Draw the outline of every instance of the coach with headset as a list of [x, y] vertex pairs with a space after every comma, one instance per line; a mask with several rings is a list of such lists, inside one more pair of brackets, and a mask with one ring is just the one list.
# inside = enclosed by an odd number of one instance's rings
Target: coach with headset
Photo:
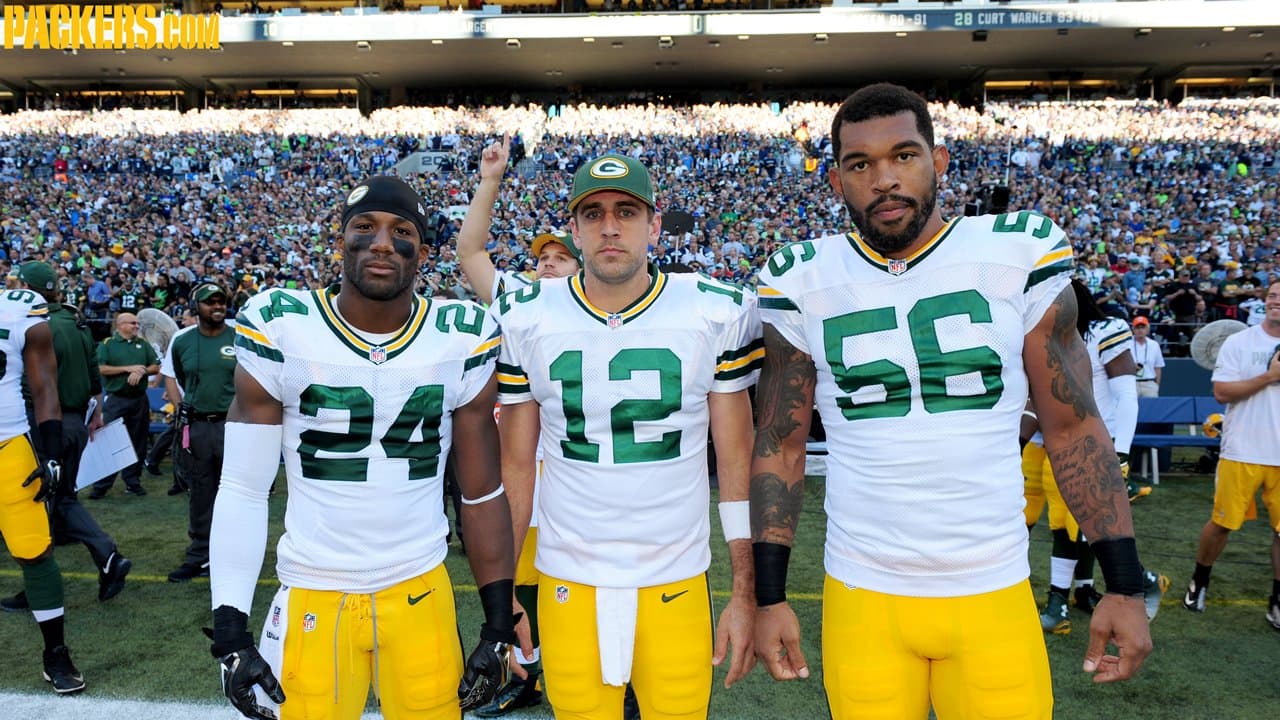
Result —
[[215, 282], [205, 282], [196, 286], [190, 297], [199, 323], [173, 336], [161, 368], [169, 397], [179, 401], [178, 441], [175, 445], [175, 463], [181, 463], [189, 489], [189, 543], [183, 563], [168, 576], [169, 582], [182, 582], [209, 575], [209, 537], [213, 510], [223, 465], [224, 424], [234, 393], [234, 375], [236, 367], [234, 344], [235, 332], [226, 322], [228, 292]]

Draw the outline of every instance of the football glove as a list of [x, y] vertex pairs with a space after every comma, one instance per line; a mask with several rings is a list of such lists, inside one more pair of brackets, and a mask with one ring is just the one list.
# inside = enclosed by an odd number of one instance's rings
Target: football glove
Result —
[[269, 665], [254, 645], [252, 636], [247, 630], [247, 614], [224, 604], [214, 611], [214, 628], [212, 632], [206, 631], [214, 641], [210, 651], [220, 664], [223, 692], [236, 710], [246, 717], [258, 720], [277, 720], [275, 712], [258, 704], [254, 688], [260, 686], [273, 703], [280, 704], [285, 701], [285, 696]]
[[491, 703], [500, 688], [504, 687], [509, 679], [509, 667], [508, 663], [511, 645], [515, 642], [514, 633], [503, 633], [493, 630], [487, 625], [482, 625], [480, 642], [467, 659], [458, 689], [459, 705], [464, 712], [478, 708]]
[[33, 499], [36, 502], [43, 502], [53, 499], [57, 492], [61, 478], [61, 464], [54, 459], [39, 461], [37, 467], [28, 477], [23, 484], [24, 488], [39, 480], [40, 487]]
[[1123, 479], [1127, 481], [1130, 474], [1129, 453], [1119, 452], [1117, 454], [1121, 472]]

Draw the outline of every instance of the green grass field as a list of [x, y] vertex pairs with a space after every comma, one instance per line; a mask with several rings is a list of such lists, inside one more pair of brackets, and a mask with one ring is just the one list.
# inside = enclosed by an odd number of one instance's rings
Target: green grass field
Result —
[[[1155, 493], [1134, 507], [1143, 559], [1148, 566], [1170, 576], [1174, 584], [1153, 627], [1155, 650], [1136, 680], [1115, 686], [1094, 686], [1080, 668], [1087, 639], [1087, 618], [1073, 610], [1075, 633], [1046, 638], [1053, 670], [1057, 718], [1261, 719], [1278, 717], [1280, 694], [1275, 668], [1280, 667], [1280, 636], [1263, 619], [1271, 578], [1269, 563], [1270, 532], [1264, 521], [1251, 523], [1234, 535], [1215, 571], [1207, 613], [1198, 616], [1181, 609], [1179, 599], [1192, 567], [1198, 533], [1211, 508], [1212, 482], [1210, 477], [1169, 473]], [[69, 645], [89, 684], [88, 694], [103, 697], [216, 701], [220, 696], [215, 666], [200, 628], [210, 622], [207, 579], [181, 585], [167, 583], [166, 576], [181, 560], [186, 528], [186, 497], [165, 497], [166, 480], [144, 478], [153, 492], [145, 498], [126, 497], [119, 486], [104, 501], [84, 501], [135, 564], [125, 592], [105, 605], [96, 601], [96, 574], [83, 547], [61, 547], [57, 555], [66, 577]], [[807, 682], [775, 683], [758, 667], [746, 681], [727, 691], [722, 688], [723, 669], [718, 672], [710, 717], [734, 719], [816, 718], [828, 716], [822, 690], [819, 639], [824, 482], [810, 480], [790, 576], [790, 594], [804, 631], [804, 648], [814, 674]], [[49, 693], [39, 674], [39, 635], [28, 614], [0, 614], [0, 632], [7, 650], [0, 654], [0, 692]], [[454, 544], [447, 564], [458, 587], [461, 628], [468, 644], [480, 625], [479, 609], [466, 560]], [[1033, 580], [1041, 601], [1047, 584], [1049, 536], [1043, 520], [1031, 537]], [[720, 603], [730, 584], [722, 543], [715, 542], [711, 584]], [[281, 492], [271, 499], [272, 535], [263, 577], [272, 577], [274, 541], [281, 529], [285, 498]], [[11, 562], [0, 566], [0, 594], [8, 595], [20, 588], [20, 573]], [[275, 586], [265, 579], [258, 590], [255, 626]], [[550, 718], [545, 706], [522, 716]]]

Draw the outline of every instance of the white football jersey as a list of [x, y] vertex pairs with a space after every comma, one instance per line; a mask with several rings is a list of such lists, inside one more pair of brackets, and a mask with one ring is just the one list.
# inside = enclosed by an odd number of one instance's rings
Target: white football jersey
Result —
[[522, 273], [503, 270], [495, 271], [494, 284], [492, 295], [495, 299], [499, 296], [508, 292], [512, 292], [520, 290], [531, 285], [535, 280], [528, 277]]
[[1025, 212], [955, 219], [912, 256], [901, 260], [882, 257], [853, 233], [786, 245], [772, 255], [760, 277], [760, 316], [796, 348], [811, 355], [817, 371], [815, 398], [828, 439], [826, 570], [838, 581], [884, 593], [919, 596], [954, 596], [990, 592], [1029, 577], [1018, 442], [1019, 421], [1029, 392], [1022, 357], [1024, 339], [1069, 282], [1073, 253], [1060, 228], [1040, 214]]
[[475, 398], [491, 378], [501, 340], [494, 322], [475, 303], [415, 297], [409, 323], [391, 336], [371, 337], [347, 323], [336, 311], [336, 289], [310, 292], [278, 289], [254, 296], [239, 315], [236, 331], [237, 362], [283, 405], [283, 448], [289, 491], [284, 533], [278, 544], [277, 573], [282, 584], [313, 589], [371, 593], [425, 572], [445, 559], [448, 527], [441, 502], [443, 473], [452, 441], [451, 412]]
[[1108, 432], [1113, 439], [1117, 436], [1117, 418], [1116, 407], [1117, 399], [1111, 394], [1105, 365], [1128, 351], [1132, 357], [1134, 344], [1132, 333], [1127, 322], [1118, 318], [1109, 318], [1091, 323], [1088, 335], [1085, 339], [1092, 370], [1092, 384], [1095, 402]]
[[[1238, 462], [1280, 467], [1280, 443], [1277, 430], [1280, 426], [1280, 384], [1272, 383], [1246, 399], [1226, 405], [1222, 436], [1221, 457]], [[1267, 333], [1261, 325], [1256, 325], [1228, 337], [1221, 346], [1212, 376], [1212, 382], [1233, 382], [1255, 378], [1267, 371], [1270, 361], [1280, 349], [1280, 338]]]
[[44, 321], [48, 312], [44, 298], [33, 291], [24, 289], [4, 290], [0, 298], [0, 441], [5, 441], [30, 431], [21, 386], [25, 366], [23, 354], [27, 330], [33, 325]]
[[653, 282], [641, 298], [618, 314], [592, 307], [582, 287], [582, 275], [540, 281], [523, 290], [499, 297], [490, 310], [502, 327], [503, 347], [498, 366], [499, 397], [505, 406], [535, 400], [540, 406], [543, 471], [538, 481], [538, 537], [535, 567], [550, 576], [601, 587], [640, 587], [678, 581], [703, 572], [710, 566], [707, 455], [709, 420], [707, 393], [733, 393], [755, 383], [763, 356], [755, 295], [701, 275], [661, 273], [651, 267]]

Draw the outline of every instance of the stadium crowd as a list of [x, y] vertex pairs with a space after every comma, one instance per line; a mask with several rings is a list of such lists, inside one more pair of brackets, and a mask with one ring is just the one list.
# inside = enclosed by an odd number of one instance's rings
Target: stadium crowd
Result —
[[[527, 243], [539, 232], [564, 227], [570, 177], [585, 159], [613, 150], [644, 160], [666, 199], [664, 233], [651, 253], [657, 262], [677, 261], [729, 282], [751, 285], [768, 254], [781, 244], [849, 229], [846, 210], [826, 185], [831, 103], [805, 102], [781, 106], [762, 104], [660, 105], [446, 108], [393, 108], [363, 117], [354, 109], [163, 111], [29, 111], [0, 117], [0, 272], [30, 258], [57, 263], [66, 300], [84, 311], [99, 336], [106, 336], [114, 311], [156, 307], [180, 316], [196, 283], [211, 279], [233, 290], [232, 313], [254, 293], [274, 286], [318, 288], [336, 281], [342, 263], [334, 245], [338, 206], [356, 177], [392, 171], [415, 151], [431, 152], [434, 171], [410, 178], [431, 204], [439, 249], [420, 274], [424, 292], [472, 297], [451, 245], [476, 182], [479, 150], [502, 133], [513, 134], [512, 171], [501, 189], [488, 248], [499, 270], [532, 271]], [[1280, 101], [1266, 99], [1185, 101], [1175, 107], [1147, 101], [988, 104], [985, 112], [950, 104], [930, 104], [953, 160], [938, 199], [946, 217], [1007, 207], [1043, 213], [1065, 228], [1074, 245], [1078, 270], [1111, 315], [1148, 318], [1169, 354], [1182, 354], [1196, 326], [1223, 316], [1260, 323], [1263, 289], [1276, 279], [1280, 218], [1274, 181], [1280, 133]]]

